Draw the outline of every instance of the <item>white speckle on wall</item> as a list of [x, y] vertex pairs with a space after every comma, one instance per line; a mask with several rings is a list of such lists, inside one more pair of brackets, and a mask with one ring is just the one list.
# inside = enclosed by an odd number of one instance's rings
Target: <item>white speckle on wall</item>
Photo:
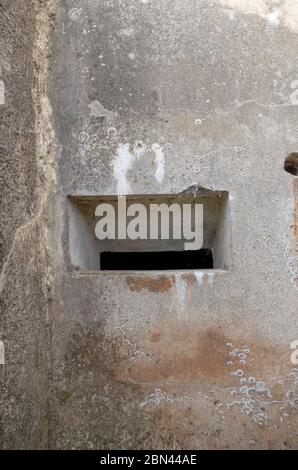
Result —
[[276, 25], [277, 26], [280, 22], [280, 18], [281, 12], [278, 10], [274, 10], [274, 11], [270, 13], [267, 15], [267, 19], [272, 25]]
[[163, 182], [165, 174], [165, 157], [162, 149], [159, 144], [155, 143], [153, 143], [151, 148], [155, 156], [155, 163], [156, 167], [155, 176], [156, 180], [161, 184]]
[[68, 13], [69, 17], [72, 21], [76, 21], [75, 22], [79, 20], [80, 16], [80, 10], [78, 8], [75, 8], [71, 9]]
[[298, 105], [298, 80], [293, 80], [290, 85], [291, 89], [294, 90], [290, 95], [290, 103], [295, 106]]
[[128, 37], [132, 36], [134, 33], [134, 28], [130, 27], [132, 28], [121, 29], [120, 32], [120, 34]]
[[4, 105], [5, 103], [5, 86], [3, 81], [1, 79], [0, 82], [0, 105]]
[[209, 283], [212, 287], [213, 286], [214, 280], [214, 273], [210, 273], [209, 271], [208, 276], [208, 285]]
[[0, 365], [4, 365], [5, 363], [5, 349], [3, 341], [0, 341]]
[[137, 159], [138, 159], [143, 156], [146, 150], [146, 148], [142, 141], [137, 141], [134, 145], [134, 153]]
[[117, 141], [117, 129], [114, 127], [110, 127], [109, 129], [108, 127], [107, 134], [109, 142], [113, 142]]
[[221, 10], [228, 16], [231, 21], [234, 21], [235, 19], [235, 12], [232, 10], [226, 9]]
[[174, 394], [176, 395], [171, 395], [167, 392], [163, 392], [161, 389], [157, 388], [150, 394], [146, 396], [145, 395], [144, 401], [140, 403], [140, 407], [142, 408], [145, 406], [160, 406], [163, 402], [178, 403], [183, 403], [188, 404], [193, 402], [192, 398], [184, 394], [180, 395]]
[[117, 194], [122, 195], [131, 194], [131, 187], [127, 177], [127, 173], [131, 168], [136, 157], [130, 150], [130, 145], [127, 143], [123, 144], [119, 144], [117, 148], [117, 153], [112, 163], [113, 167], [113, 175], [117, 182]]
[[146, 396], [144, 401], [140, 404], [141, 408], [150, 403], [154, 404], [154, 405], [158, 406], [164, 401], [170, 401], [167, 394], [163, 392], [161, 392], [161, 390], [157, 388], [153, 393], [148, 396]]
[[176, 275], [175, 280], [177, 294], [180, 306], [183, 306], [185, 301], [186, 289], [186, 283], [183, 279], [181, 275]]
[[202, 285], [203, 283], [203, 281], [204, 273], [199, 271], [195, 271], [197, 272], [194, 272], [196, 279], [199, 285]]
[[113, 169], [113, 175], [117, 182], [117, 193], [119, 196], [129, 194], [131, 193], [131, 188], [130, 183], [128, 180], [128, 172], [132, 167], [135, 161], [139, 160], [144, 154], [146, 150], [146, 146], [140, 141], [136, 141], [133, 147], [128, 143], [123, 144], [119, 144], [117, 148], [116, 155], [112, 163]]

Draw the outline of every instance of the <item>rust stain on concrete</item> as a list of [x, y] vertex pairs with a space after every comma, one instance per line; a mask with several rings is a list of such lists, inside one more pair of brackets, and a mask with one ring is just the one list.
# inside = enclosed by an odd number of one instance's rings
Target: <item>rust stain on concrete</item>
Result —
[[127, 276], [127, 282], [129, 287], [131, 291], [139, 292], [145, 289], [149, 290], [150, 292], [159, 293], [165, 292], [173, 288], [175, 284], [175, 280], [174, 276], [161, 275], [157, 277], [155, 276]]
[[196, 278], [194, 274], [192, 273], [186, 273], [182, 275], [182, 278], [186, 283], [191, 284], [195, 284], [196, 282]]
[[151, 336], [150, 340], [152, 341], [150, 342], [156, 343], [160, 342], [161, 336], [161, 332], [154, 332]]

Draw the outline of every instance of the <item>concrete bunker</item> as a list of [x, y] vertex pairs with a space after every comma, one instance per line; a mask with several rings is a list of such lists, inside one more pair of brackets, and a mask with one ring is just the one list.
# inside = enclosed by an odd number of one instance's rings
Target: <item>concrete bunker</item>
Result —
[[[128, 215], [134, 204], [143, 205], [146, 210], [140, 217], [146, 217], [147, 238], [130, 238], [100, 239], [96, 238], [96, 225], [100, 219], [96, 214], [96, 208], [101, 204], [113, 206], [116, 215], [115, 232], [119, 235], [118, 219], [119, 205], [117, 196], [98, 196], [72, 195], [68, 197], [68, 258], [70, 270], [107, 272], [178, 271], [189, 271], [205, 269], [221, 269], [226, 270], [231, 267], [231, 237], [229, 207], [229, 195], [227, 191], [213, 191], [198, 187], [193, 187], [179, 194], [142, 195], [130, 195], [124, 198]], [[202, 242], [199, 249], [188, 248], [188, 241], [182, 231], [180, 240], [174, 238], [176, 220], [170, 210], [169, 217], [169, 235], [167, 239], [162, 238], [161, 223], [158, 228], [158, 236], [154, 239], [150, 238], [151, 231], [150, 222], [150, 209], [153, 205], [172, 207], [181, 208], [181, 215], [183, 219], [183, 210], [188, 204], [191, 214], [191, 227], [194, 233], [196, 228], [194, 217], [195, 211], [195, 205], [203, 205]], [[128, 216], [127, 221], [133, 218]]]

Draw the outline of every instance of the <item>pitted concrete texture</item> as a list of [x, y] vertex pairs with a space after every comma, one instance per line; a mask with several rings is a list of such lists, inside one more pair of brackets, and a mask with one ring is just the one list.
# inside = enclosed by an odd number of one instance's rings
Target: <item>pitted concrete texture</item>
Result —
[[4, 84], [4, 98], [0, 105], [1, 148], [0, 251], [0, 286], [1, 304], [0, 339], [2, 343], [2, 357], [4, 364], [0, 365], [0, 447], [6, 449], [48, 448], [50, 431], [51, 353], [50, 338], [51, 326], [50, 311], [52, 282], [51, 269], [51, 249], [49, 220], [51, 216], [48, 200], [52, 183], [51, 156], [48, 150], [53, 144], [47, 128], [49, 116], [46, 100], [47, 61], [49, 30], [52, 19], [49, 15], [48, 2], [40, 1], [24, 2], [20, 0], [13, 1], [2, 1], [0, 8], [0, 33], [1, 37], [0, 64], [0, 79]]
[[[297, 64], [298, 34], [298, 8], [293, 1], [195, 0], [60, 0], [36, 3], [37, 27], [28, 46], [35, 61], [31, 66], [30, 89], [36, 90], [28, 101], [36, 131], [33, 143], [38, 150], [23, 149], [29, 170], [38, 172], [36, 190], [38, 222], [13, 243], [15, 228], [24, 223], [15, 213], [4, 234], [4, 260], [12, 260], [9, 250], [14, 246], [15, 268], [5, 280], [13, 290], [15, 276], [22, 280], [14, 292], [14, 300], [6, 293], [9, 308], [2, 338], [21, 352], [23, 342], [30, 345], [26, 350], [36, 354], [16, 362], [15, 370], [30, 376], [24, 392], [22, 379], [2, 399], [7, 411], [3, 423], [10, 431], [2, 447], [34, 447], [93, 449], [246, 449], [297, 448], [298, 370], [291, 362], [291, 342], [298, 339], [297, 294], [297, 180], [283, 169], [286, 156], [297, 150], [298, 74]], [[226, 270], [132, 274], [77, 270], [71, 263], [68, 208], [68, 196], [97, 196], [178, 194], [195, 185], [229, 193], [229, 225], [231, 229], [231, 266]], [[21, 404], [27, 411], [25, 422], [47, 430], [42, 441], [26, 438], [24, 430], [12, 423]], [[10, 324], [19, 318], [23, 327], [15, 333]], [[13, 368], [8, 361], [1, 369], [11, 376]], [[9, 103], [9, 81], [4, 76], [6, 99]], [[36, 386], [41, 387], [36, 401]], [[24, 175], [18, 167], [15, 175]], [[48, 423], [42, 423], [42, 411]]]

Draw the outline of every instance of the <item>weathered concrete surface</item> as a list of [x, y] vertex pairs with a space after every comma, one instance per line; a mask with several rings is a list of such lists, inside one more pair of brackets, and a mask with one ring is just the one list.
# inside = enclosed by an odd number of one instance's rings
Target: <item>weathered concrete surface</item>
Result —
[[[28, 383], [18, 375], [15, 394], [20, 391], [18, 403], [23, 421], [36, 424], [35, 431], [43, 429], [43, 440], [37, 442], [33, 430], [26, 442], [26, 430], [11, 424], [14, 413], [18, 412], [14, 404], [7, 410], [4, 424], [10, 430], [2, 446], [38, 446], [51, 448], [297, 448], [298, 372], [290, 362], [290, 343], [297, 338], [297, 186], [294, 177], [283, 171], [284, 158], [297, 149], [298, 72], [296, 54], [298, 45], [298, 10], [292, 1], [203, 0], [57, 0], [50, 64], [43, 63], [41, 95], [34, 94], [35, 121], [46, 137], [32, 143], [40, 149], [45, 141], [49, 157], [42, 201], [48, 201], [56, 183], [57, 190], [42, 212], [49, 218], [39, 218], [40, 230], [47, 229], [47, 240], [43, 233], [35, 236], [31, 229], [27, 246], [22, 240], [16, 244], [32, 265], [14, 251], [18, 265], [9, 282], [12, 290], [15, 276], [24, 283], [15, 291], [17, 303], [8, 295], [6, 342], [15, 345], [19, 355], [15, 366], [5, 366], [11, 383], [22, 369]], [[145, 275], [111, 275], [72, 271], [68, 246], [67, 195], [115, 195], [124, 191], [133, 194], [178, 193], [194, 183], [216, 190], [230, 191], [233, 266], [229, 272], [174, 273]], [[42, 286], [47, 278], [53, 294], [50, 312], [51, 344], [46, 313], [48, 304], [29, 274], [36, 265], [36, 277]], [[50, 410], [50, 432], [42, 420], [41, 410]], [[42, 355], [41, 370], [36, 371], [34, 351]], [[18, 318], [15, 343], [7, 339]], [[57, 183], [53, 182], [52, 160], [57, 159]], [[28, 356], [21, 355], [23, 342], [29, 341]], [[49, 247], [49, 261], [43, 259], [45, 247]], [[50, 2], [43, 11], [49, 22]], [[49, 65], [48, 92], [45, 85], [47, 65]], [[36, 152], [25, 152], [35, 162]], [[12, 396], [11, 385], [3, 402]], [[30, 408], [28, 421], [25, 420], [26, 406]], [[26, 268], [25, 277], [19, 266]]]
[[54, 110], [55, 131], [62, 148], [59, 160], [58, 183], [62, 209], [68, 194], [106, 195], [127, 192], [132, 194], [177, 193], [194, 183], [216, 190], [229, 190], [233, 245], [233, 268], [231, 272], [134, 276], [73, 273], [69, 267], [68, 240], [66, 218], [60, 229], [65, 264], [62, 283], [63, 304], [57, 316], [54, 338], [55, 370], [55, 416], [54, 445], [58, 447], [93, 448], [297, 448], [297, 378], [290, 360], [290, 342], [298, 336], [296, 274], [293, 224], [294, 210], [293, 177], [283, 171], [284, 158], [297, 146], [297, 12], [293, 2], [195, 1], [87, 1], [59, 1], [57, 9], [51, 77], [50, 99]]
[[0, 77], [5, 93], [0, 108], [1, 159], [0, 238], [1, 271], [0, 276], [1, 308], [0, 337], [5, 349], [5, 365], [0, 365], [0, 448], [48, 448], [50, 424], [50, 392], [51, 362], [49, 305], [51, 300], [52, 277], [50, 270], [51, 244], [49, 235], [51, 215], [48, 200], [53, 181], [51, 158], [52, 137], [47, 126], [50, 120], [46, 99], [46, 86], [49, 27], [51, 22], [48, 8], [49, 2], [43, 1], [26, 2], [26, 9], [22, 0], [0, 2], [0, 32], [1, 36], [0, 67]]

